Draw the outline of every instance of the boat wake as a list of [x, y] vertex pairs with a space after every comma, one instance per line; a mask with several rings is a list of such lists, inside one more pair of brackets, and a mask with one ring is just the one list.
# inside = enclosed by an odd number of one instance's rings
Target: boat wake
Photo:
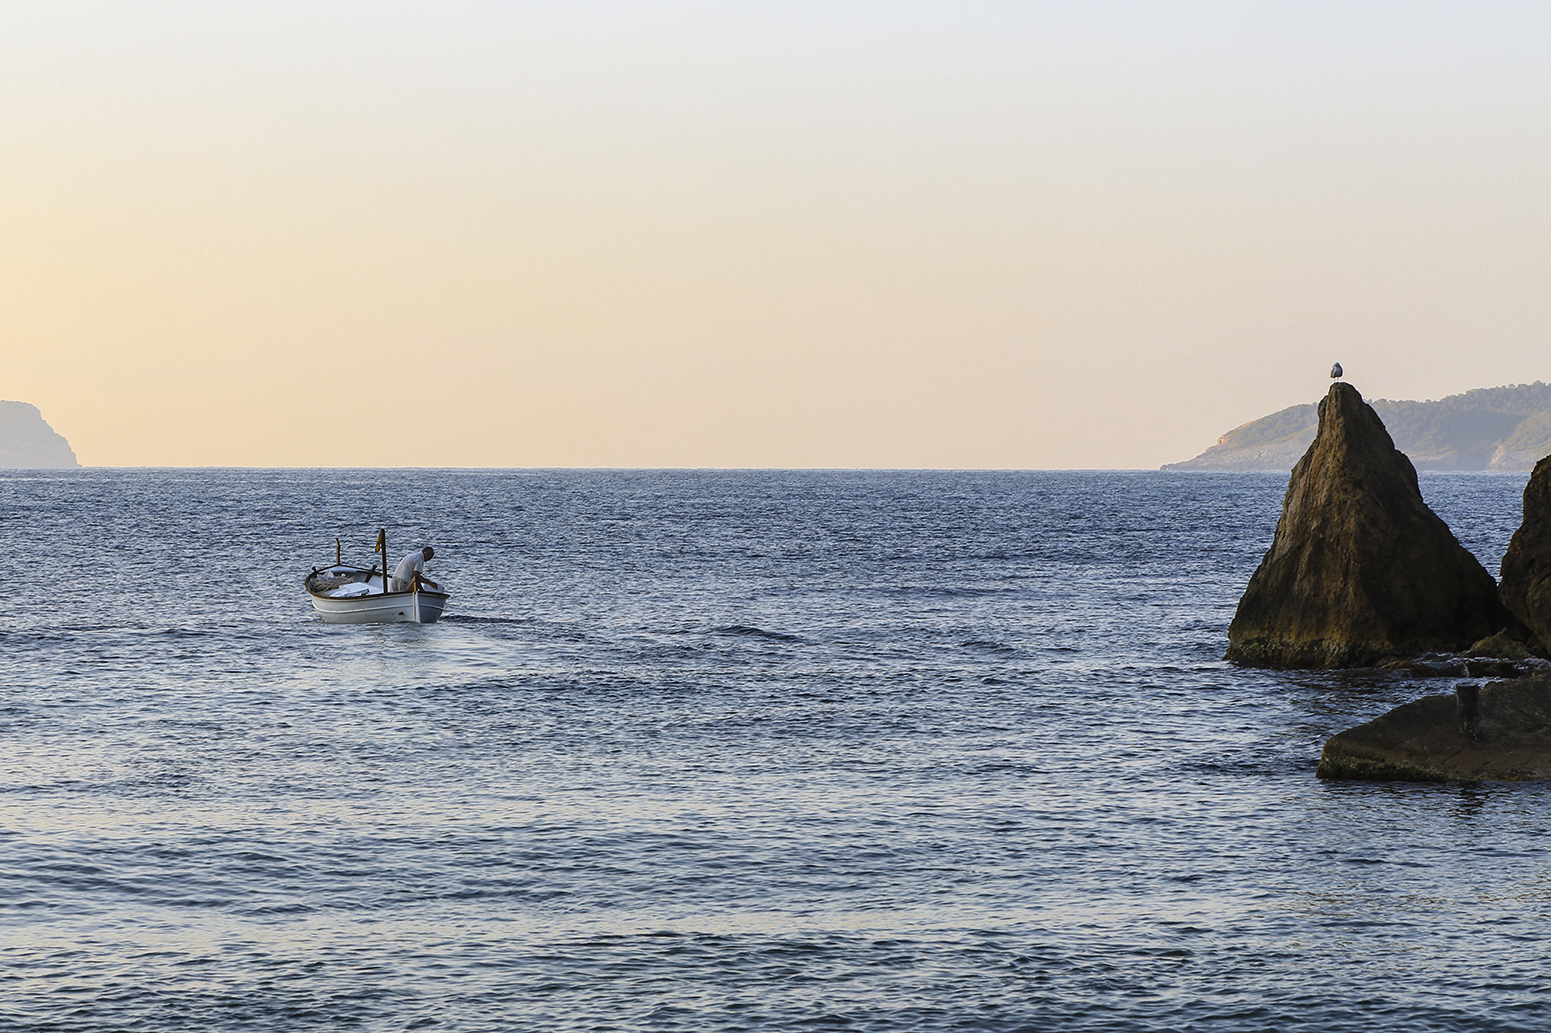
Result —
[[442, 622], [457, 623], [514, 625], [535, 624], [535, 617], [507, 617], [454, 614], [441, 617]]

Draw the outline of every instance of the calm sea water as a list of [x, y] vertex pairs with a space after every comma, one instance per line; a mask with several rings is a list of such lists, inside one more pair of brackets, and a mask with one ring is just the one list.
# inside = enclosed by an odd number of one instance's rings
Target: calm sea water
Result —
[[[0, 636], [0, 1030], [372, 1030], [1542, 1030], [1550, 1026], [1551, 786], [1324, 784], [1313, 777], [1323, 739], [1407, 699], [1453, 687], [1375, 672], [1285, 673], [1237, 669], [1221, 661], [1228, 619], [1275, 526], [1285, 476], [1156, 473], [92, 471], [0, 475], [6, 610]], [[430, 572], [454, 592], [447, 619], [435, 626], [323, 626], [299, 583], [344, 538], [346, 557], [364, 560], [382, 524], [395, 555], [433, 543]], [[1424, 475], [1427, 498], [1493, 572], [1518, 520], [1523, 476]]]

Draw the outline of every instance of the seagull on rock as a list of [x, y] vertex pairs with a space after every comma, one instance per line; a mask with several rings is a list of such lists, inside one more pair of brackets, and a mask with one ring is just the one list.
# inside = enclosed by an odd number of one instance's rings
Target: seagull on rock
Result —
[[1338, 362], [1331, 367], [1330, 376], [1333, 379], [1340, 379], [1343, 375], [1343, 370], [1341, 364]]

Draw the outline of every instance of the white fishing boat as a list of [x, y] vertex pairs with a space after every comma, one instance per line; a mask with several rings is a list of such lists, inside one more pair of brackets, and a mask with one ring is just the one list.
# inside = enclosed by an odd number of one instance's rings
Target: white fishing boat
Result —
[[[366, 623], [393, 622], [434, 623], [440, 619], [450, 594], [424, 583], [417, 573], [406, 590], [392, 590], [392, 576], [374, 566], [367, 568], [341, 562], [338, 542], [336, 538], [336, 564], [327, 568], [315, 568], [303, 580], [314, 608], [325, 623]], [[380, 532], [375, 552], [387, 553], [385, 535]]]

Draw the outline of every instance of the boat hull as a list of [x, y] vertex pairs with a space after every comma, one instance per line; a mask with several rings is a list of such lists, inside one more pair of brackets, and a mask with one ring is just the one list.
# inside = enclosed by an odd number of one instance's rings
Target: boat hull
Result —
[[325, 623], [355, 624], [362, 623], [407, 622], [426, 624], [438, 622], [442, 614], [449, 595], [442, 593], [421, 591], [370, 595], [347, 598], [334, 598], [312, 594], [311, 598], [314, 608]]

